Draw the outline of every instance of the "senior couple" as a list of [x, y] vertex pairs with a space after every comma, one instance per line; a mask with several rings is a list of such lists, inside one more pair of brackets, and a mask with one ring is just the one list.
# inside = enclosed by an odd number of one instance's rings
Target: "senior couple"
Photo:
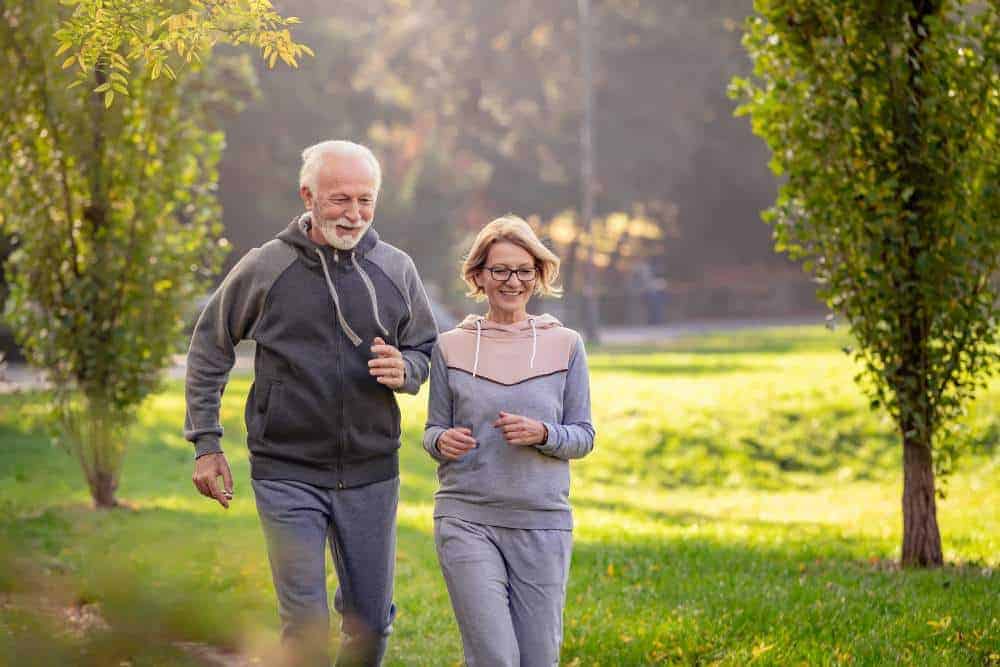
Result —
[[415, 393], [430, 375], [430, 399], [423, 446], [438, 464], [439, 487], [434, 510], [434, 539], [469, 665], [557, 665], [572, 544], [568, 460], [585, 456], [594, 447], [586, 359], [581, 337], [549, 315], [531, 315], [525, 310], [532, 294], [554, 294], [559, 261], [524, 221], [511, 215], [491, 222], [478, 234], [460, 270], [471, 296], [488, 300], [487, 316], [469, 315], [457, 328], [439, 335], [416, 268], [408, 255], [380, 239], [372, 225], [381, 183], [380, 165], [368, 148], [346, 141], [327, 141], [305, 149], [298, 187], [306, 209], [272, 240], [244, 255], [209, 300], [194, 330], [187, 359], [185, 435], [197, 450], [193, 482], [201, 493], [228, 508], [234, 492], [231, 472], [221, 448], [220, 401], [241, 339], [255, 341], [255, 378], [244, 408], [253, 491], [264, 534], [282, 625], [282, 641], [289, 664], [328, 665], [329, 614], [324, 550], [329, 546], [339, 582], [333, 605], [342, 616], [339, 664], [379, 665], [396, 615], [392, 599], [399, 478], [400, 416], [394, 392]]

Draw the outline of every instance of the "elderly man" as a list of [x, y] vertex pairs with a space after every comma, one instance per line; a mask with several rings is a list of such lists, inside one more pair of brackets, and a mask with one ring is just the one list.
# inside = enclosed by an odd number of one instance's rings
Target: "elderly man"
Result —
[[193, 482], [201, 493], [228, 508], [234, 490], [231, 472], [221, 448], [220, 399], [235, 359], [234, 347], [241, 339], [255, 340], [255, 380], [247, 400], [245, 414], [253, 491], [264, 532], [281, 617], [283, 643], [298, 664], [327, 664], [329, 621], [324, 546], [328, 541], [339, 580], [334, 606], [342, 615], [342, 641], [338, 664], [380, 664], [395, 611], [392, 600], [401, 418], [393, 391], [416, 393], [428, 375], [429, 357], [437, 332], [426, 295], [411, 258], [402, 251], [382, 241], [371, 227], [381, 180], [379, 163], [366, 147], [343, 141], [326, 141], [304, 150], [299, 189], [306, 211], [269, 242], [243, 256], [210, 299], [195, 328], [187, 358], [185, 437], [195, 444], [196, 458]]

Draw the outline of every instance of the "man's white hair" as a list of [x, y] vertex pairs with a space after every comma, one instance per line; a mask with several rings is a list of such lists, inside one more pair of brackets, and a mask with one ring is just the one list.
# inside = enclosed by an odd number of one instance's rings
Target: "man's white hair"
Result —
[[351, 156], [361, 156], [369, 162], [373, 169], [375, 179], [376, 193], [379, 189], [381, 184], [381, 168], [377, 159], [370, 149], [363, 145], [348, 141], [340, 140], [327, 140], [308, 147], [303, 150], [299, 181], [300, 188], [306, 186], [315, 196], [317, 192], [317, 181], [319, 170], [327, 159]]

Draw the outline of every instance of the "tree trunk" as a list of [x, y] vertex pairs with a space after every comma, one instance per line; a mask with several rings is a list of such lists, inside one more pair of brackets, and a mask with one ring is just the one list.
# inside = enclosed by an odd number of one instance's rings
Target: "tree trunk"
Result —
[[937, 567], [943, 564], [941, 541], [936, 515], [935, 482], [930, 447], [914, 438], [904, 436], [904, 446], [903, 531], [902, 564], [905, 567]]
[[104, 471], [95, 471], [94, 477], [91, 481], [91, 492], [96, 508], [101, 509], [113, 508], [118, 506], [118, 502], [115, 496], [117, 488], [117, 481], [114, 474]]

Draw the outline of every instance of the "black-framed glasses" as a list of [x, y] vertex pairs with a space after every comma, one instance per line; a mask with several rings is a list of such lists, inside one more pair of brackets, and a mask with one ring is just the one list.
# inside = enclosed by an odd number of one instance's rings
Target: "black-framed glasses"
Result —
[[509, 280], [512, 275], [516, 275], [519, 280], [523, 283], [533, 282], [537, 276], [537, 269], [533, 267], [529, 268], [511, 269], [507, 267], [500, 266], [498, 267], [488, 267], [487, 270], [493, 279], [499, 282], [505, 282]]

